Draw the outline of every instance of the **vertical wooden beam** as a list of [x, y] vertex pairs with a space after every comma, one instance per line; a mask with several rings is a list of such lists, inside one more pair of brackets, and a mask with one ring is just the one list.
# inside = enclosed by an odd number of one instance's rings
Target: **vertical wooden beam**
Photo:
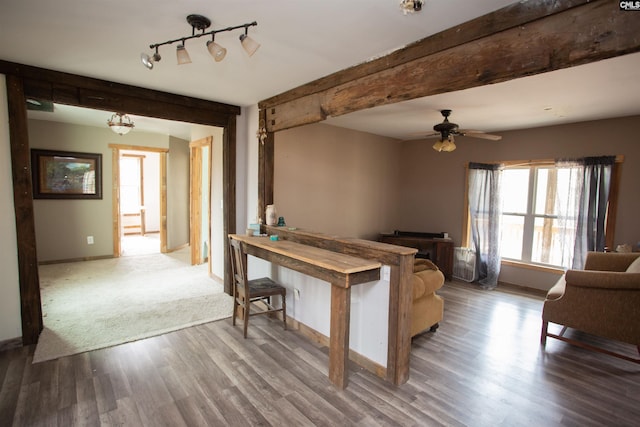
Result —
[[226, 126], [223, 133], [223, 208], [223, 229], [224, 243], [223, 247], [224, 265], [224, 289], [226, 293], [232, 294], [232, 282], [230, 254], [226, 236], [236, 233], [236, 175], [237, 167], [236, 163], [237, 151], [236, 135], [237, 131], [237, 119], [235, 115], [229, 115]]
[[[259, 216], [257, 220], [262, 219], [262, 223], [266, 223], [265, 214], [266, 205], [273, 203], [274, 197], [274, 168], [275, 146], [275, 133], [267, 131], [266, 136], [263, 140], [258, 139], [259, 143], [258, 152], [258, 205], [257, 207]], [[267, 129], [266, 124], [266, 110], [260, 110], [259, 115], [259, 129]]]
[[22, 340], [24, 345], [36, 344], [43, 326], [36, 247], [32, 184], [27, 119], [26, 100], [22, 78], [10, 75], [6, 75], [7, 89], [11, 154], [17, 241], [18, 262], [22, 323]]
[[390, 275], [388, 337], [387, 372], [387, 380], [396, 385], [404, 384], [409, 378], [411, 342], [411, 320], [412, 298], [412, 286], [411, 279], [413, 271], [414, 255], [401, 255], [399, 265], [392, 265]]
[[344, 389], [348, 383], [349, 341], [350, 319], [351, 295], [351, 288], [335, 284], [331, 284], [331, 291], [330, 339], [329, 352], [329, 379], [339, 388]]

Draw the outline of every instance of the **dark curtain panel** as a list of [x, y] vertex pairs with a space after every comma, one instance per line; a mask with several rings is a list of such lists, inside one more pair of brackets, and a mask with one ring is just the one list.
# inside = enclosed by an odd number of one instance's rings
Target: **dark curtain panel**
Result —
[[561, 159], [556, 162], [557, 167], [570, 167], [575, 169], [579, 178], [574, 194], [570, 194], [569, 198], [577, 200], [575, 215], [575, 225], [576, 229], [571, 268], [576, 269], [583, 269], [587, 251], [604, 251], [605, 243], [606, 220], [612, 171], [616, 156], [601, 156], [576, 159]]
[[492, 289], [496, 287], [500, 270], [500, 244], [501, 200], [501, 189], [502, 165], [491, 164], [469, 163], [469, 205], [471, 220], [471, 232], [476, 255], [476, 279], [483, 288]]

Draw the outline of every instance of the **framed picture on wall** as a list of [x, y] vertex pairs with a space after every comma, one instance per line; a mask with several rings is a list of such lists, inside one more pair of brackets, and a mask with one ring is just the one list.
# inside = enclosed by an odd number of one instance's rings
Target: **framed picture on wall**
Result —
[[33, 178], [33, 198], [38, 199], [102, 199], [102, 154], [31, 149], [31, 163]]

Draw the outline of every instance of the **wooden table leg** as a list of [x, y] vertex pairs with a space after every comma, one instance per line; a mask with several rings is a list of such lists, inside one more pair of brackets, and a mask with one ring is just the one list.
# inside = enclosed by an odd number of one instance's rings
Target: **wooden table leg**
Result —
[[333, 285], [331, 287], [331, 309], [330, 332], [329, 365], [329, 379], [339, 388], [344, 389], [348, 383], [347, 369], [349, 356], [350, 303], [351, 297], [351, 289]]

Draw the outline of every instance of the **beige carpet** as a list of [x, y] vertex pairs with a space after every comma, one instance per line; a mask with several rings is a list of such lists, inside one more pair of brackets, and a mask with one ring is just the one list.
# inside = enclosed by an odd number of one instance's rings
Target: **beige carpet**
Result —
[[232, 310], [232, 298], [223, 292], [223, 285], [208, 277], [207, 265], [193, 266], [188, 265], [188, 249], [170, 254], [146, 255], [85, 262], [45, 265], [39, 267], [44, 324], [34, 356], [34, 363], [124, 343], [161, 334], [191, 326], [230, 317]]

